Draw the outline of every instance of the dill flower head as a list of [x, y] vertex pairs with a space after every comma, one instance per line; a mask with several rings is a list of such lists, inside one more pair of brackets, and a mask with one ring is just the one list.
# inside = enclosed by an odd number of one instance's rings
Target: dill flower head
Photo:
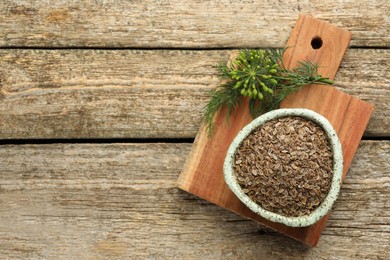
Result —
[[232, 84], [234, 84], [233, 89], [237, 90], [241, 95], [246, 96], [252, 99], [257, 99], [262, 100], [265, 95], [273, 94], [277, 84], [279, 83], [277, 75], [281, 72], [277, 58], [270, 51], [258, 50], [244, 50], [239, 53], [237, 58], [233, 60], [230, 66], [225, 66], [224, 69], [227, 70], [223, 72], [232, 80]]

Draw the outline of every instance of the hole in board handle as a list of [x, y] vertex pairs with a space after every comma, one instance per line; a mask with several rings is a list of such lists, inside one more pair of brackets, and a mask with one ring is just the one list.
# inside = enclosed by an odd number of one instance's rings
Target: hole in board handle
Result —
[[311, 45], [313, 49], [319, 49], [321, 48], [323, 43], [322, 39], [318, 36], [317, 36], [313, 38], [311, 42]]

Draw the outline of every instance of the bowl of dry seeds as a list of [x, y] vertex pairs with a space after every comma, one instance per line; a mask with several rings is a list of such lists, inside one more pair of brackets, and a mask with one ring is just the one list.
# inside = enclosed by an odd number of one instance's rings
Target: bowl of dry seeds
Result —
[[343, 171], [343, 158], [341, 145], [335, 130], [327, 119], [312, 110], [304, 109], [277, 109], [262, 115], [254, 120], [240, 131], [229, 147], [224, 163], [224, 178], [228, 186], [243, 203], [255, 213], [270, 221], [282, 223], [289, 226], [300, 227], [312, 225], [328, 213], [339, 194]]

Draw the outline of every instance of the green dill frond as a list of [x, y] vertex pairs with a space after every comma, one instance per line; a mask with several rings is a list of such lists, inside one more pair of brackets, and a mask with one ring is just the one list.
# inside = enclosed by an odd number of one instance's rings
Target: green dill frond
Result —
[[225, 83], [224, 83], [211, 92], [211, 97], [209, 103], [205, 106], [204, 113], [204, 118], [206, 122], [209, 133], [212, 133], [214, 117], [218, 110], [223, 106], [227, 106], [227, 118], [229, 118], [230, 113], [240, 105], [243, 97], [249, 97], [249, 109], [251, 114], [254, 118], [268, 111], [279, 108], [280, 103], [285, 97], [294, 92], [309, 84], [333, 84], [333, 81], [318, 74], [318, 65], [308, 61], [299, 62], [297, 67], [293, 69], [287, 69], [284, 64], [283, 60], [283, 56], [286, 49], [271, 49], [263, 50], [258, 49], [254, 50], [241, 50], [236, 58], [228, 64], [220, 64], [216, 67]]
[[235, 91], [232, 88], [227, 82], [215, 90], [210, 93], [210, 100], [204, 109], [204, 118], [209, 133], [212, 134], [214, 127], [214, 117], [218, 110], [225, 106], [227, 107], [227, 112], [226, 117], [229, 118], [231, 112], [239, 106], [241, 102], [241, 96]]

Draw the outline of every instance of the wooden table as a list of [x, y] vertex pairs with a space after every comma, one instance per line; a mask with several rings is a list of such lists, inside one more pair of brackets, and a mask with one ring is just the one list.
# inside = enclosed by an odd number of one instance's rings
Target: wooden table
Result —
[[[208, 1], [77, 1], [5, 1], [0, 2], [0, 252], [0, 258], [91, 259], [137, 258], [254, 259], [388, 259], [390, 254], [390, 4], [387, 0], [372, 1]], [[375, 110], [317, 248], [308, 248], [293, 240], [177, 189], [176, 183], [201, 122], [202, 110], [208, 99], [207, 93], [220, 82], [213, 65], [226, 60], [231, 49], [283, 47], [300, 13], [307, 13], [351, 31], [354, 37], [336, 77], [337, 88], [375, 105]]]

